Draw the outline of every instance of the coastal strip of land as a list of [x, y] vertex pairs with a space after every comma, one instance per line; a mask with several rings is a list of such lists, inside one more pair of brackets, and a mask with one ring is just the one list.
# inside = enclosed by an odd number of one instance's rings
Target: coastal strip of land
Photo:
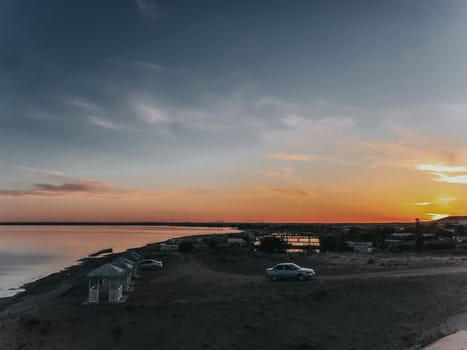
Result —
[[[419, 349], [446, 335], [467, 328], [467, 318], [464, 314], [467, 309], [467, 257], [444, 252], [426, 254], [404, 253], [380, 253], [369, 255], [360, 253], [266, 254], [254, 251], [249, 247], [208, 245], [186, 252], [160, 252], [160, 244], [151, 244], [139, 249], [147, 257], [163, 260], [164, 268], [153, 271], [145, 271], [124, 304], [80, 305], [86, 299], [88, 283], [85, 275], [97, 267], [116, 258], [120, 253], [86, 259], [77, 265], [51, 275], [25, 286], [25, 292], [0, 300], [0, 349], [124, 349], [137, 346], [145, 349], [150, 343], [159, 349], [228, 349], [251, 348], [289, 349]], [[319, 276], [315, 280], [302, 282], [274, 282], [264, 279], [264, 268], [285, 261], [292, 261], [300, 265], [314, 268]], [[184, 238], [191, 241], [203, 237], [208, 241], [212, 235]]]

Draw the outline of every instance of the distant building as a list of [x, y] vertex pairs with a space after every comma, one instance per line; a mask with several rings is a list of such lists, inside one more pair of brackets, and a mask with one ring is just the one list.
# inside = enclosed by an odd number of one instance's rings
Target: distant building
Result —
[[160, 246], [160, 250], [163, 251], [178, 251], [179, 247], [179, 244], [177, 243], [161, 243]]
[[455, 235], [457, 236], [453, 236], [452, 239], [455, 243], [463, 243], [467, 242], [467, 236], [463, 235], [465, 236], [461, 236]]
[[415, 239], [409, 239], [411, 240], [405, 239], [385, 239], [385, 242], [386, 250], [391, 251], [403, 251], [415, 249]]
[[314, 251], [319, 252], [320, 246], [320, 239], [316, 236], [310, 233], [310, 234], [303, 233], [297, 234], [293, 234], [285, 232], [276, 232], [261, 236], [257, 236], [254, 244], [256, 248], [260, 245], [260, 241], [262, 237], [275, 237], [284, 240], [287, 246], [286, 253], [306, 253]]
[[438, 223], [444, 225], [467, 225], [467, 216], [452, 216], [450, 217], [449, 217], [438, 220]]
[[368, 253], [369, 254], [373, 253], [374, 248], [373, 247], [373, 242], [346, 242], [349, 248], [352, 248], [354, 252], [364, 253]]

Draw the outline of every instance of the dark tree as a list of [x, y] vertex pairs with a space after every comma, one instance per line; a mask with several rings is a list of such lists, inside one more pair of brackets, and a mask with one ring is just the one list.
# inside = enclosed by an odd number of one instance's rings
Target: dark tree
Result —
[[348, 232], [348, 238], [352, 240], [357, 240], [361, 238], [362, 233], [360, 228], [355, 226], [351, 226]]
[[326, 235], [321, 237], [320, 238], [320, 250], [321, 252], [332, 251], [336, 251], [338, 247], [338, 238], [332, 235]]
[[219, 243], [217, 238], [212, 237], [212, 238], [209, 239], [208, 244], [208, 245], [210, 249], [216, 249], [218, 245], [218, 243]]
[[416, 248], [417, 252], [419, 252], [423, 251], [424, 245], [424, 239], [421, 224], [419, 219], [417, 217], [416, 219], [415, 229], [416, 241]]
[[260, 243], [258, 247], [259, 250], [262, 251], [269, 253], [277, 252], [278, 253], [284, 253], [287, 247], [287, 242], [283, 239], [279, 237], [275, 237], [267, 236], [269, 237], [264, 237], [260, 238]]
[[185, 253], [189, 252], [193, 250], [193, 243], [192, 241], [184, 240], [179, 244], [179, 248], [178, 248], [180, 252]]

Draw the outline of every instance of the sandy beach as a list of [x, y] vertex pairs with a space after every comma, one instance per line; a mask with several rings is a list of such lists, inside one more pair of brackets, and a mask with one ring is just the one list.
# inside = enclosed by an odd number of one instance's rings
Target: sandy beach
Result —
[[[464, 314], [467, 308], [467, 257], [439, 253], [435, 255], [395, 254], [377, 254], [337, 253], [305, 255], [263, 254], [239, 248], [217, 251], [208, 249], [184, 254], [176, 252], [158, 255], [165, 267], [157, 271], [145, 271], [125, 304], [81, 306], [87, 295], [86, 273], [114, 256], [95, 259], [30, 284], [25, 293], [0, 301], [0, 349], [126, 349], [130, 347], [148, 348], [148, 343], [159, 349], [368, 349], [419, 349], [446, 335], [467, 327], [467, 318]], [[315, 280], [303, 282], [274, 282], [264, 279], [264, 268], [283, 261], [293, 261], [301, 265], [314, 268], [319, 276]], [[152, 256], [159, 254], [147, 247], [146, 252]]]

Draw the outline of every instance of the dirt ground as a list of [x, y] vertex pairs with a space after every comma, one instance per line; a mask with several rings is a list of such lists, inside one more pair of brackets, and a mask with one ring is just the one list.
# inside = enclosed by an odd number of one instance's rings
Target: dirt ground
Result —
[[[147, 271], [137, 282], [126, 303], [117, 305], [80, 305], [87, 293], [87, 283], [84, 278], [72, 284], [68, 281], [51, 286], [48, 291], [26, 296], [0, 311], [0, 349], [148, 349], [417, 349], [445, 335], [467, 327], [467, 257], [448, 255], [419, 256], [412, 254], [364, 254], [264, 255], [236, 249], [217, 253], [208, 251], [186, 254], [173, 253], [162, 257], [164, 268], [158, 271]], [[272, 282], [264, 279], [264, 269], [276, 263], [290, 261], [316, 269], [318, 277], [311, 281]]]

